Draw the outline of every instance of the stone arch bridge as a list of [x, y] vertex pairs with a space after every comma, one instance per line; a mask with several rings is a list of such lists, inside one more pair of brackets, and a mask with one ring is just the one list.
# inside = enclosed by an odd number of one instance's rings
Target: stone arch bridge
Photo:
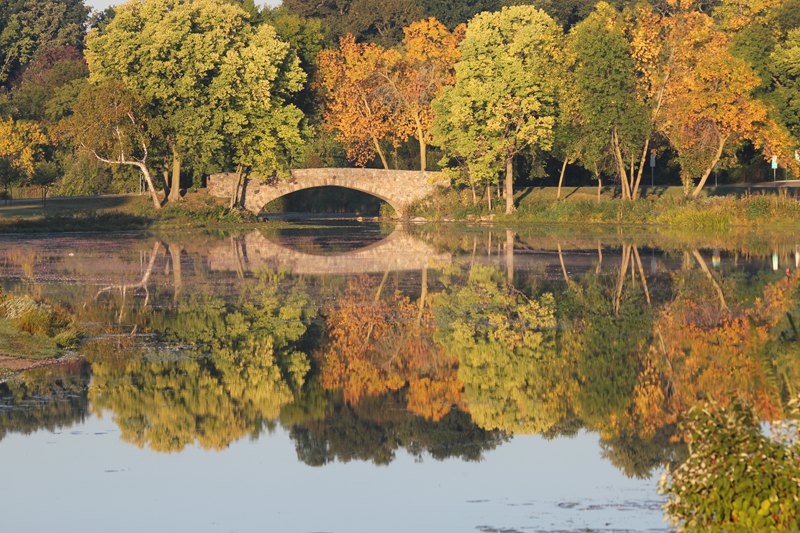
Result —
[[[259, 213], [265, 205], [283, 196], [302, 190], [320, 187], [333, 186], [357, 190], [374, 196], [390, 204], [399, 215], [404, 215], [411, 204], [422, 199], [448, 184], [442, 173], [431, 172], [345, 168], [341, 169], [328, 168], [326, 169], [299, 169], [291, 171], [291, 179], [268, 184], [262, 183], [255, 175], [246, 180], [241, 190], [240, 202], [249, 211]], [[233, 172], [210, 175], [207, 180], [207, 190], [210, 195], [222, 198], [230, 198], [234, 193], [237, 177]]]

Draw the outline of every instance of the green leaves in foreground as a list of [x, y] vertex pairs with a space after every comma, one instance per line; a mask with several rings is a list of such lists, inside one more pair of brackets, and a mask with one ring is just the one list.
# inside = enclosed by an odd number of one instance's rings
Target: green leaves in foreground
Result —
[[680, 526], [680, 531], [731, 531], [796, 530], [800, 525], [800, 444], [797, 440], [797, 423], [790, 424], [782, 438], [771, 438], [763, 433], [758, 419], [749, 408], [737, 403], [721, 411], [710, 405], [693, 409], [682, 424], [690, 449], [690, 456], [682, 465], [664, 476], [661, 481], [660, 491], [669, 495], [665, 510], [673, 524]]

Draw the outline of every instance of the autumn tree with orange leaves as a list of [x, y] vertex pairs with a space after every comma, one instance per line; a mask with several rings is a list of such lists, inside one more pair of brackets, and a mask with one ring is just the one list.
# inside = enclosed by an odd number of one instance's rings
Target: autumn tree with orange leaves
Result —
[[678, 154], [682, 177], [687, 194], [695, 176], [700, 178], [692, 193], [692, 197], [698, 197], [714, 169], [723, 157], [725, 150], [738, 140], [748, 139], [770, 159], [773, 154], [789, 152], [791, 144], [788, 134], [768, 117], [768, 107], [752, 95], [760, 83], [758, 76], [745, 61], [734, 56], [730, 50], [730, 37], [716, 27], [713, 18], [698, 12], [687, 12], [674, 15], [669, 22], [671, 47], [674, 58], [672, 79], [666, 92], [664, 118], [661, 128]]
[[460, 56], [458, 47], [464, 32], [464, 26], [459, 26], [452, 32], [435, 18], [417, 21], [404, 29], [405, 36], [401, 49], [389, 51], [393, 60], [384, 62], [380, 75], [383, 79], [383, 92], [387, 104], [398, 119], [397, 137], [401, 138], [416, 137], [419, 144], [421, 171], [427, 170], [427, 148], [431, 139], [434, 120], [433, 101], [440, 96], [443, 88], [455, 83], [455, 64]]
[[357, 43], [351, 34], [341, 37], [338, 49], [322, 51], [319, 56], [319, 85], [325, 92], [324, 128], [336, 134], [339, 141], [344, 145], [348, 158], [359, 166], [365, 166], [377, 153], [385, 169], [390, 169], [382, 144], [388, 141], [398, 144], [398, 117], [387, 103], [383, 93], [383, 79], [377, 72], [392, 70], [396, 55], [373, 43]]

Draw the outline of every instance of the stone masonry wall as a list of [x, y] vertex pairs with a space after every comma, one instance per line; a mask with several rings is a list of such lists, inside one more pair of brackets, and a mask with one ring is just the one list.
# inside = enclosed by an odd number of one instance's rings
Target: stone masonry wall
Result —
[[[409, 205], [433, 193], [437, 188], [449, 186], [442, 173], [432, 172], [365, 169], [303, 169], [293, 170], [291, 179], [273, 184], [263, 184], [257, 176], [250, 176], [244, 187], [242, 202], [246, 209], [257, 213], [268, 203], [282, 196], [301, 190], [315, 187], [336, 186], [358, 190], [375, 196], [389, 203], [398, 213], [403, 214]], [[231, 173], [209, 175], [207, 182], [207, 190], [210, 195], [223, 198], [230, 198], [236, 181], [236, 175]]]

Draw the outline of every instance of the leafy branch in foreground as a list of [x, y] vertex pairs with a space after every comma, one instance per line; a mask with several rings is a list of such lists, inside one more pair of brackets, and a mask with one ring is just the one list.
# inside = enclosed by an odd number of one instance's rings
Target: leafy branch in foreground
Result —
[[[690, 450], [690, 457], [682, 465], [664, 475], [660, 483], [660, 491], [669, 497], [665, 510], [671, 521], [683, 531], [796, 530], [800, 519], [800, 444], [797, 440], [796, 423], [788, 423], [789, 430], [774, 438], [764, 435], [758, 418], [751, 408], [737, 402], [725, 409], [717, 409], [713, 403], [692, 409], [682, 424]], [[793, 405], [796, 417], [798, 404], [796, 400]]]

